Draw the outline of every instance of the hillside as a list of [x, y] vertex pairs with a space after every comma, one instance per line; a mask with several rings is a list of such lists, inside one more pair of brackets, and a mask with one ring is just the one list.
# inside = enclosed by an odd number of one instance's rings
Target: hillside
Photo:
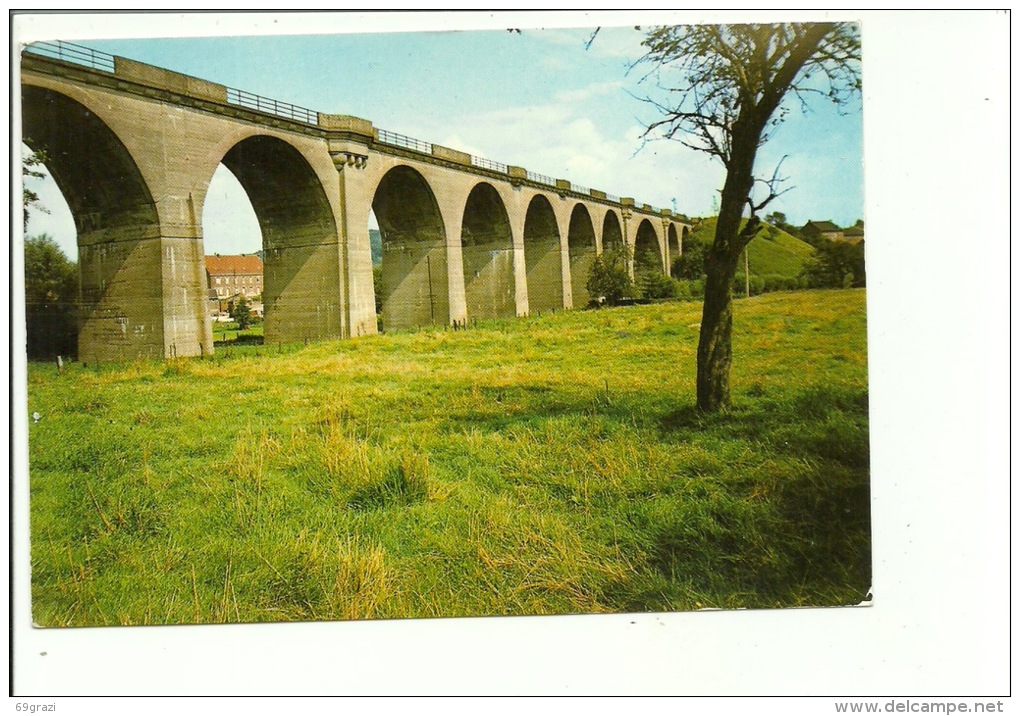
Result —
[[[814, 248], [805, 242], [777, 228], [767, 226], [750, 244], [748, 259], [751, 275], [759, 275], [799, 276], [805, 261], [813, 254]], [[716, 226], [716, 217], [711, 217], [700, 222], [692, 232], [690, 239], [708, 244], [712, 242]], [[770, 229], [775, 232], [774, 238], [769, 236]], [[743, 271], [743, 261], [738, 270]]]

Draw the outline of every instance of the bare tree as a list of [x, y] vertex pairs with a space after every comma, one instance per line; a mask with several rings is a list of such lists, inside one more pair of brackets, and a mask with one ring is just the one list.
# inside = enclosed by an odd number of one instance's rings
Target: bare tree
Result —
[[[768, 179], [755, 178], [756, 153], [797, 103], [806, 109], [807, 95], [818, 92], [841, 106], [860, 90], [860, 37], [857, 25], [842, 23], [791, 24], [657, 27], [648, 31], [643, 44], [649, 50], [641, 62], [652, 65], [649, 74], [665, 92], [665, 98], [647, 98], [663, 116], [648, 126], [646, 135], [674, 139], [695, 150], [705, 152], [721, 161], [726, 170], [714, 240], [706, 259], [706, 288], [698, 351], [697, 404], [704, 411], [718, 411], [730, 404], [730, 377], [732, 321], [732, 284], [740, 254], [763, 226], [758, 214], [780, 194], [778, 166]], [[768, 195], [756, 201], [756, 185], [763, 186]], [[745, 210], [749, 210], [748, 222], [740, 227]]]

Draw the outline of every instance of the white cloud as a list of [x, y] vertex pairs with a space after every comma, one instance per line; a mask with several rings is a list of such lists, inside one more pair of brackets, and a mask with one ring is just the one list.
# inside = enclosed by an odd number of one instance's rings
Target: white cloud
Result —
[[713, 195], [721, 185], [722, 170], [707, 158], [670, 141], [642, 142], [643, 127], [632, 123], [613, 131], [619, 122], [599, 122], [600, 98], [623, 88], [622, 82], [604, 82], [558, 93], [548, 102], [488, 111], [460, 117], [456, 131], [445, 134], [442, 143], [476, 155], [524, 167], [537, 173], [563, 179], [618, 196], [628, 196], [660, 208], [672, 208], [672, 199], [677, 198], [677, 211], [693, 215], [703, 215], [711, 212]]
[[559, 91], [555, 95], [556, 101], [562, 103], [571, 103], [584, 101], [618, 91], [624, 87], [623, 81], [614, 81], [612, 82], [596, 83], [579, 89]]

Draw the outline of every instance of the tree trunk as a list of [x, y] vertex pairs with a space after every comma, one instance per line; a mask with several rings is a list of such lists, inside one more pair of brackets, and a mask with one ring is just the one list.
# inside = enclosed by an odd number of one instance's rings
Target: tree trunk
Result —
[[698, 408], [707, 412], [716, 412], [730, 405], [730, 382], [732, 315], [732, 282], [735, 275], [736, 261], [732, 261], [732, 266], [727, 266], [727, 257], [711, 252], [706, 263], [706, 285], [698, 350], [697, 399]]
[[738, 121], [734, 127], [733, 149], [722, 194], [719, 214], [714, 241], [706, 260], [706, 286], [698, 349], [697, 384], [697, 406], [701, 411], [716, 412], [730, 406], [730, 377], [732, 321], [732, 284], [741, 252], [754, 236], [757, 221], [748, 227], [750, 231], [740, 231], [741, 218], [753, 184], [753, 167], [761, 131], [754, 121]]

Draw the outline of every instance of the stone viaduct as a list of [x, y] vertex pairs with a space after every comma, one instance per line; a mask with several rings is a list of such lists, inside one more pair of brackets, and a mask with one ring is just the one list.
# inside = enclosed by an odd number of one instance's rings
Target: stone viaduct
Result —
[[[77, 229], [83, 306], [79, 336], [79, 359], [88, 363], [137, 358], [209, 355], [213, 349], [204, 266], [202, 211], [210, 179], [221, 162], [235, 175], [249, 197], [261, 228], [264, 254], [265, 341], [273, 343], [365, 335], [388, 329], [452, 323], [583, 306], [589, 301], [584, 282], [597, 253], [624, 242], [632, 249], [631, 271], [668, 271], [688, 228], [676, 214], [597, 191], [379, 129], [363, 118], [320, 113], [68, 43], [36, 43], [21, 55], [23, 139], [32, 149], [45, 151], [46, 163], [70, 207]], [[369, 230], [369, 211], [374, 210], [382, 235], [381, 316], [377, 318]]]

